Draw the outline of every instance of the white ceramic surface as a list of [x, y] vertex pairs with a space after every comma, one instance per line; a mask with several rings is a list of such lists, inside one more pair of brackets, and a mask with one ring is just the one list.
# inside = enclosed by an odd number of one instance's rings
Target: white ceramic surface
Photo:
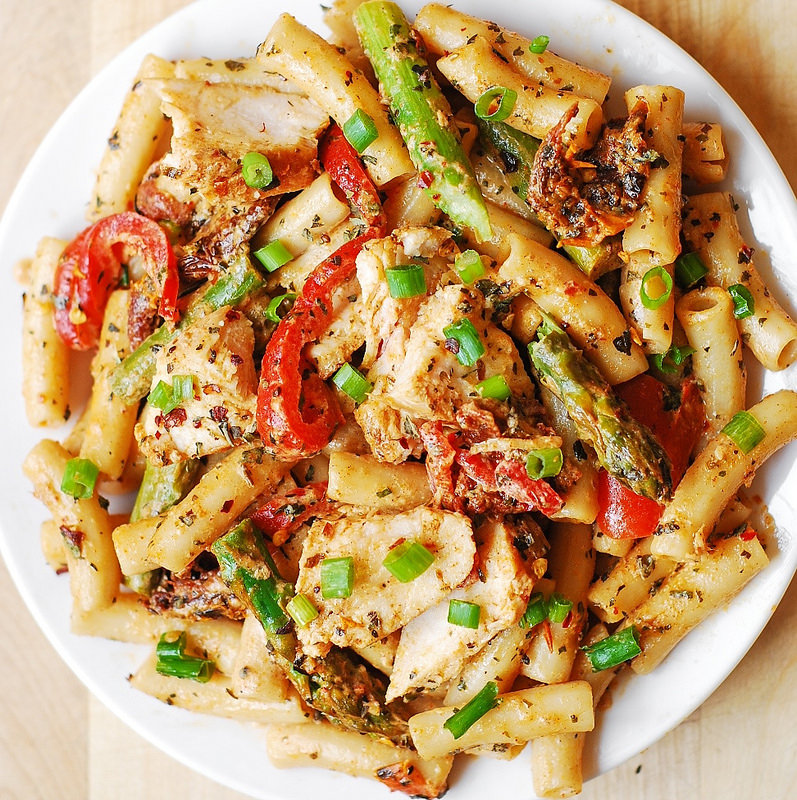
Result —
[[[0, 395], [0, 413], [6, 420], [0, 457], [0, 549], [24, 599], [47, 636], [82, 681], [121, 718], [164, 751], [217, 781], [258, 798], [293, 800], [322, 795], [329, 800], [388, 797], [388, 791], [376, 784], [318, 770], [273, 771], [265, 757], [262, 735], [251, 726], [184, 712], [133, 691], [124, 680], [143, 658], [143, 648], [70, 635], [68, 579], [53, 575], [39, 552], [38, 529], [45, 516], [20, 471], [21, 459], [42, 433], [26, 427], [20, 394], [20, 292], [11, 275], [16, 260], [31, 255], [41, 235], [70, 238], [84, 226], [83, 211], [90, 194], [95, 168], [123, 97], [142, 57], [149, 51], [168, 58], [251, 56], [284, 4], [259, 0], [200, 0], [153, 29], [114, 60], [77, 97], [45, 139], [20, 181], [0, 226], [0, 312], [5, 340], [3, 362], [7, 391]], [[793, 194], [767, 147], [729, 96], [696, 62], [655, 29], [606, 0], [527, 0], [458, 0], [462, 10], [486, 15], [529, 36], [548, 33], [554, 51], [612, 74], [614, 103], [626, 87], [639, 83], [668, 83], [686, 91], [686, 119], [721, 121], [733, 158], [726, 185], [743, 203], [743, 230], [756, 249], [756, 265], [775, 286], [774, 294], [793, 312], [797, 303], [797, 283], [789, 274], [797, 248], [797, 205]], [[786, 588], [797, 566], [796, 518], [797, 471], [793, 448], [775, 456], [756, 479], [755, 491], [765, 499], [779, 527], [771, 564], [731, 605], [689, 636], [653, 675], [622, 680], [588, 747], [586, 769], [589, 776], [608, 770], [650, 745], [695, 709], [722, 682], [758, 636]], [[513, 762], [480, 761], [457, 770], [449, 796], [454, 800], [487, 796], [498, 787], [529, 797], [528, 760], [522, 756]], [[753, 367], [749, 401], [783, 387], [797, 388], [795, 373], [765, 374]], [[319, 31], [324, 31], [318, 0], [291, 0], [289, 11]], [[401, 3], [410, 15], [421, 5], [415, 0]]]

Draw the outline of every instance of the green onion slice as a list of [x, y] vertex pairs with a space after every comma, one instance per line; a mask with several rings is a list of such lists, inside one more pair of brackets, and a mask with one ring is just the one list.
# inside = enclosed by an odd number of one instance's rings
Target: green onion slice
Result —
[[348, 120], [345, 121], [342, 127], [343, 133], [345, 137], [356, 151], [360, 155], [371, 144], [378, 138], [378, 131], [372, 118], [365, 112], [361, 109], [357, 109]]
[[543, 320], [537, 330], [537, 338], [540, 340], [552, 332], [564, 333], [564, 329], [546, 312], [538, 308], [538, 312]]
[[527, 456], [526, 465], [526, 471], [529, 477], [533, 480], [539, 480], [543, 478], [553, 477], [561, 471], [563, 464], [563, 456], [561, 448], [544, 448], [536, 450], [530, 451]]
[[688, 346], [680, 347], [676, 345], [672, 345], [666, 353], [655, 354], [650, 357], [652, 364], [661, 372], [667, 374], [674, 374], [678, 372], [677, 368], [685, 362], [686, 358], [695, 352], [695, 348]]
[[464, 318], [443, 329], [443, 333], [446, 337], [446, 347], [456, 354], [458, 361], [465, 366], [473, 366], [486, 352], [478, 333], [470, 320]]
[[186, 634], [183, 630], [175, 639], [174, 632], [163, 633], [156, 646], [156, 670], [159, 674], [171, 677], [191, 679], [203, 683], [208, 682], [214, 673], [215, 665], [211, 660], [185, 654]]
[[60, 488], [62, 492], [78, 499], [87, 499], [92, 497], [100, 469], [90, 459], [74, 458], [68, 461], [65, 467]]
[[281, 312], [282, 305], [290, 303], [290, 308], [298, 296], [294, 293], [286, 293], [274, 297], [270, 301], [266, 309], [265, 314], [266, 318], [273, 322], [278, 322], [285, 316]]
[[615, 667], [624, 662], [638, 655], [642, 652], [639, 642], [639, 633], [634, 625], [621, 630], [594, 644], [582, 647], [591, 665], [594, 672], [596, 672]]
[[366, 377], [357, 369], [346, 363], [336, 372], [332, 379], [334, 384], [342, 391], [354, 400], [358, 404], [363, 402], [373, 387]]
[[291, 617], [299, 627], [303, 627], [318, 616], [319, 612], [310, 599], [305, 594], [298, 594], [286, 604], [286, 610]]
[[414, 540], [407, 540], [390, 550], [383, 562], [383, 566], [396, 578], [403, 583], [408, 583], [414, 580], [424, 573], [431, 565], [435, 559], [434, 555], [422, 544]]
[[182, 404], [187, 401], [193, 399], [194, 395], [194, 376], [190, 375], [174, 375], [172, 378], [172, 397], [175, 407]]
[[272, 183], [274, 176], [272, 168], [268, 159], [265, 155], [257, 152], [249, 152], [242, 158], [242, 175], [246, 184], [251, 188], [259, 189], [263, 189], [267, 187]]
[[757, 419], [749, 411], [739, 411], [733, 417], [724, 427], [721, 432], [726, 434], [746, 455], [765, 438], [765, 431]]
[[556, 623], [561, 623], [565, 620], [573, 605], [572, 601], [568, 600], [559, 593], [553, 593], [549, 599], [547, 605], [547, 616], [550, 621]]
[[[666, 269], [660, 266], [656, 266], [647, 271], [642, 279], [640, 290], [640, 298], [645, 308], [652, 310], [657, 309], [666, 303], [671, 296], [673, 285], [673, 279]], [[654, 296], [649, 293], [649, 287], [652, 289], [651, 283], [658, 280], [663, 284], [663, 290]]]
[[463, 708], [457, 711], [442, 724], [452, 735], [455, 740], [462, 737], [470, 727], [495, 706], [498, 693], [497, 682], [489, 681]]
[[514, 109], [517, 99], [517, 92], [507, 87], [501, 86], [494, 86], [483, 93], [477, 100], [474, 107], [475, 115], [483, 120], [502, 121], [508, 118]]
[[741, 284], [734, 284], [727, 289], [733, 301], [734, 307], [734, 316], [737, 320], [746, 318], [752, 316], [755, 310], [755, 304], [753, 296], [747, 287]]
[[390, 295], [394, 298], [409, 298], [427, 294], [427, 284], [423, 265], [412, 263], [385, 269], [385, 273]]
[[529, 44], [529, 52], [536, 54], [541, 54], [545, 52], [550, 42], [550, 37], [546, 35], [539, 35]]
[[547, 602], [543, 594], [539, 592], [533, 592], [529, 599], [526, 610], [519, 622], [520, 628], [533, 628], [547, 618], [548, 614]]
[[479, 382], [476, 386], [477, 390], [483, 398], [504, 401], [508, 400], [511, 396], [511, 391], [505, 379], [502, 375], [496, 375]]
[[347, 557], [327, 558], [321, 562], [321, 590], [323, 599], [340, 598], [348, 598], [352, 593], [354, 581], [354, 559], [348, 555]]
[[470, 284], [482, 277], [486, 274], [483, 262], [480, 255], [474, 250], [470, 249], [461, 253], [455, 258], [454, 267], [464, 284]]
[[168, 383], [160, 380], [153, 390], [149, 393], [148, 401], [151, 405], [161, 410], [165, 413], [168, 413], [175, 408], [173, 389]]
[[293, 256], [281, 241], [277, 239], [258, 249], [253, 254], [268, 272], [273, 272], [293, 259]]
[[481, 612], [481, 606], [477, 604], [452, 598], [449, 602], [447, 621], [451, 624], [472, 629], [477, 629], [479, 625]]
[[685, 291], [697, 284], [708, 272], [707, 268], [700, 257], [698, 253], [692, 252], [683, 255], [676, 260], [674, 268], [675, 279], [681, 289]]

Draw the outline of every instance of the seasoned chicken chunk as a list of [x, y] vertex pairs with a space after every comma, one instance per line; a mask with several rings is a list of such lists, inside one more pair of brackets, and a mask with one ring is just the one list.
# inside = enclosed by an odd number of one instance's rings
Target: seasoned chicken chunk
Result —
[[[512, 543], [513, 531], [504, 523], [491, 520], [476, 530], [478, 577], [467, 586], [456, 589], [439, 603], [411, 621], [403, 628], [394, 662], [387, 694], [388, 702], [414, 689], [434, 690], [458, 674], [467, 658], [476, 652], [497, 633], [516, 623], [525, 610], [533, 585], [519, 553]], [[451, 624], [447, 619], [450, 600], [459, 600], [477, 604], [480, 608], [479, 628], [473, 629]]]
[[[320, 615], [296, 632], [306, 652], [311, 655], [323, 655], [331, 645], [362, 647], [385, 637], [437, 603], [464, 580], [472, 569], [475, 551], [470, 520], [462, 514], [421, 507], [397, 514], [348, 515], [336, 520], [319, 519], [313, 525], [304, 544], [296, 590], [311, 598]], [[433, 564], [421, 575], [409, 583], [400, 583], [382, 564], [391, 549], [406, 540], [415, 540], [427, 548], [435, 557]], [[323, 599], [321, 589], [321, 564], [325, 558], [352, 557], [354, 561], [354, 590], [349, 598]]]
[[[171, 150], [153, 167], [139, 192], [137, 202], [145, 213], [153, 212], [157, 218], [175, 214], [175, 209], [182, 209], [182, 221], [188, 216], [198, 236], [186, 249], [187, 258], [209, 263], [227, 259], [269, 216], [275, 205], [275, 196], [302, 189], [312, 181], [317, 171], [317, 137], [328, 124], [328, 115], [303, 94], [264, 85], [249, 86], [235, 83], [201, 83], [190, 80], [171, 79], [152, 82], [162, 99], [162, 110], [172, 120]], [[247, 187], [241, 171], [241, 159], [251, 151], [267, 155], [276, 179], [265, 190]]]
[[[375, 388], [356, 411], [356, 417], [374, 454], [383, 461], [400, 462], [419, 451], [417, 427], [423, 422], [436, 421], [454, 425], [461, 408], [483, 404], [475, 384], [488, 376], [503, 375], [510, 389], [514, 403], [527, 411], [530, 417], [538, 412], [533, 387], [515, 346], [508, 334], [487, 319], [483, 295], [458, 283], [440, 288], [422, 304], [412, 325], [401, 336], [397, 329], [390, 340], [394, 358], [383, 353], [369, 373]], [[459, 319], [470, 319], [485, 347], [485, 353], [476, 366], [466, 366], [460, 363], [447, 342], [443, 329]]]
[[156, 371], [152, 385], [153, 390], [161, 382], [170, 387], [175, 376], [193, 376], [194, 395], [167, 413], [151, 405], [145, 407], [135, 431], [140, 448], [152, 463], [163, 465], [220, 451], [241, 443], [254, 433], [257, 383], [253, 358], [254, 336], [250, 321], [238, 311], [224, 307], [183, 329], [156, 357]]

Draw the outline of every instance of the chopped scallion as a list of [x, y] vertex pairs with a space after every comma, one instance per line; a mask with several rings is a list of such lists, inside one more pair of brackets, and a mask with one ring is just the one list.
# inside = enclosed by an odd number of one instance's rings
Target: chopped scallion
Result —
[[474, 107], [474, 111], [477, 117], [485, 120], [496, 121], [502, 121], [508, 118], [514, 109], [517, 99], [517, 92], [507, 87], [501, 86], [493, 86], [482, 94], [477, 100]]
[[194, 376], [190, 375], [174, 375], [172, 378], [172, 396], [173, 402], [176, 407], [189, 400], [193, 399], [194, 395]]
[[78, 499], [87, 499], [92, 497], [99, 473], [99, 468], [90, 459], [74, 458], [68, 461], [65, 467], [60, 488], [62, 492]]
[[666, 303], [671, 296], [673, 285], [673, 279], [666, 269], [660, 266], [656, 266], [647, 271], [642, 279], [640, 290], [640, 298], [644, 307], [651, 310], [657, 309]]
[[530, 596], [526, 610], [519, 622], [520, 628], [533, 628], [547, 618], [548, 613], [547, 602], [543, 594], [539, 592], [535, 592]]
[[488, 399], [494, 399], [502, 401], [508, 400], [511, 396], [511, 391], [505, 379], [502, 375], [495, 375], [476, 384], [476, 388], [482, 397]]
[[345, 137], [356, 151], [360, 155], [371, 144], [378, 138], [378, 131], [372, 118], [363, 110], [358, 108], [350, 118], [344, 122], [342, 129]]
[[273, 272], [293, 259], [293, 256], [281, 241], [277, 239], [258, 249], [253, 254], [268, 272]]
[[694, 353], [695, 349], [689, 345], [681, 347], [673, 344], [666, 353], [653, 354], [650, 358], [652, 363], [660, 372], [668, 374], [674, 374], [678, 372], [678, 368], [685, 362], [686, 358]]
[[526, 465], [526, 471], [529, 477], [533, 480], [539, 480], [543, 478], [553, 477], [561, 471], [563, 464], [563, 456], [561, 448], [544, 448], [536, 450], [530, 451], [527, 456]]
[[457, 711], [442, 724], [451, 733], [454, 739], [459, 739], [482, 717], [495, 706], [498, 694], [498, 689], [496, 681], [489, 681], [464, 707]]
[[734, 317], [737, 319], [743, 319], [752, 316], [755, 310], [755, 304], [754, 299], [750, 291], [743, 284], [734, 284], [727, 289], [733, 301], [734, 307]]
[[453, 599], [449, 601], [447, 621], [451, 624], [472, 629], [477, 629], [479, 625], [481, 610], [481, 606], [470, 602]]
[[642, 652], [639, 642], [639, 634], [635, 626], [630, 626], [607, 637], [591, 645], [582, 647], [591, 665], [594, 672], [596, 672], [615, 667], [624, 662], [630, 660]]
[[455, 353], [459, 362], [466, 366], [473, 366], [485, 353], [485, 348], [473, 324], [468, 319], [464, 318], [444, 328], [443, 333], [446, 337], [446, 348]]
[[550, 621], [556, 623], [561, 623], [565, 620], [573, 605], [572, 601], [568, 600], [559, 593], [553, 593], [547, 603], [547, 616]]
[[722, 430], [744, 453], [748, 453], [764, 439], [765, 431], [757, 419], [749, 411], [740, 411], [735, 414]]
[[336, 372], [332, 379], [334, 384], [357, 403], [362, 403], [373, 387], [364, 375], [351, 365], [346, 363]]
[[552, 332], [564, 333], [564, 329], [559, 325], [556, 322], [553, 317], [541, 309], [537, 310], [543, 320], [537, 330], [537, 338], [540, 340]]
[[546, 35], [539, 35], [530, 43], [529, 48], [530, 52], [536, 54], [541, 54], [545, 52], [550, 42], [550, 37]]
[[414, 540], [406, 540], [391, 550], [383, 561], [383, 566], [402, 583], [408, 583], [416, 579], [428, 569], [434, 561], [435, 557], [425, 546]]
[[675, 263], [674, 272], [676, 281], [680, 287], [685, 291], [697, 284], [709, 272], [698, 253], [693, 252], [682, 255]]
[[272, 182], [274, 177], [272, 168], [268, 159], [265, 155], [257, 152], [249, 152], [242, 158], [242, 175], [246, 184], [251, 188], [259, 189], [263, 189], [269, 186]]
[[427, 286], [423, 264], [411, 263], [385, 269], [385, 273], [390, 295], [394, 298], [409, 298], [426, 294]]
[[309, 598], [303, 594], [296, 594], [286, 605], [286, 610], [291, 617], [299, 627], [303, 627], [318, 616], [319, 612]]
[[290, 308], [298, 296], [294, 293], [286, 293], [274, 297], [270, 301], [266, 309], [265, 314], [266, 318], [273, 322], [279, 322], [283, 316], [280, 309], [286, 304], [291, 304], [287, 306]]
[[475, 250], [470, 249], [461, 253], [455, 258], [454, 267], [464, 284], [470, 284], [484, 276], [486, 273], [481, 257]]
[[174, 403], [172, 386], [165, 382], [160, 380], [149, 394], [148, 399], [149, 404], [161, 410], [165, 413], [168, 413], [176, 407]]
[[203, 683], [208, 682], [213, 674], [216, 665], [210, 660], [195, 656], [185, 654], [186, 634], [183, 630], [175, 639], [174, 632], [164, 633], [160, 638], [156, 646], [156, 670], [159, 674], [171, 677], [191, 679]]
[[346, 598], [351, 595], [354, 583], [354, 561], [352, 557], [326, 558], [321, 562], [321, 590], [323, 599], [340, 598]]

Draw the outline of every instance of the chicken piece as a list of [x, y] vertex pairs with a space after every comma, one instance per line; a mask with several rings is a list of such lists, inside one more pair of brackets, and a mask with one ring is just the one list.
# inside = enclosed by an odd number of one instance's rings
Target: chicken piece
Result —
[[423, 263], [428, 292], [433, 292], [445, 282], [460, 281], [452, 270], [453, 260], [460, 250], [453, 241], [451, 232], [441, 228], [411, 227], [394, 231], [390, 236], [368, 243], [357, 258], [357, 277], [361, 288], [362, 318], [365, 326], [364, 337], [366, 348], [362, 363], [363, 369], [368, 371], [379, 358], [383, 364], [400, 363], [406, 358], [406, 344], [418, 314], [427, 299], [427, 294], [409, 298], [391, 298], [385, 273], [386, 269], [413, 262]]
[[[470, 520], [461, 514], [422, 507], [398, 514], [349, 515], [336, 519], [319, 519], [314, 523], [304, 544], [295, 591], [311, 597], [320, 614], [304, 627], [298, 628], [297, 634], [305, 652], [310, 655], [324, 656], [331, 645], [363, 647], [388, 635], [436, 604], [467, 577], [473, 567], [475, 550]], [[434, 564], [410, 583], [401, 583], [382, 565], [391, 548], [409, 539], [419, 542], [435, 556]], [[349, 598], [323, 599], [321, 589], [321, 565], [324, 558], [352, 557], [354, 561], [354, 590]]]
[[657, 153], [649, 149], [644, 136], [647, 108], [646, 104], [640, 102], [626, 119], [613, 120], [608, 123], [594, 148], [588, 152], [574, 153], [565, 143], [567, 125], [578, 110], [575, 104], [548, 133], [536, 153], [529, 186], [528, 201], [543, 223], [563, 244], [588, 247], [598, 244], [607, 237], [623, 231], [631, 222], [641, 200], [642, 192], [649, 174], [651, 161], [657, 159]]
[[[197, 237], [185, 249], [183, 261], [208, 265], [227, 260], [243, 242], [247, 241], [272, 212], [278, 195], [299, 190], [310, 184], [317, 172], [317, 137], [328, 124], [329, 116], [307, 97], [294, 91], [278, 90], [268, 85], [250, 86], [232, 83], [199, 83], [189, 80], [172, 79], [152, 81], [162, 100], [162, 110], [172, 120], [171, 150], [150, 171], [137, 196], [138, 208], [158, 219], [172, 218], [178, 224], [189, 222]], [[276, 179], [268, 188], [258, 190], [247, 186], [241, 173], [241, 159], [251, 150], [268, 156]]]
[[[539, 415], [539, 407], [535, 399], [533, 386], [515, 346], [508, 334], [487, 320], [483, 297], [480, 293], [460, 284], [452, 284], [438, 289], [419, 309], [417, 316], [405, 332], [396, 329], [390, 339], [389, 348], [378, 359], [368, 376], [374, 383], [374, 389], [356, 411], [355, 415], [374, 454], [381, 460], [397, 463], [421, 451], [417, 428], [422, 422], [437, 421], [458, 426], [458, 412], [466, 407], [494, 406], [491, 401], [483, 401], [475, 385], [487, 376], [502, 375], [511, 389], [514, 407], [520, 408], [529, 420]], [[470, 319], [487, 350], [476, 366], [463, 366], [447, 347], [443, 328], [462, 318]], [[518, 418], [506, 421], [511, 425], [521, 424]]]
[[194, 377], [194, 396], [166, 414], [152, 405], [146, 406], [135, 429], [136, 438], [142, 451], [151, 463], [161, 465], [218, 452], [243, 443], [255, 433], [255, 421], [257, 382], [253, 358], [254, 336], [250, 322], [243, 314], [227, 307], [223, 307], [184, 329], [165, 347], [157, 353], [153, 389], [162, 381], [171, 387], [174, 376], [188, 375]]
[[[479, 650], [497, 633], [516, 623], [525, 611], [534, 584], [513, 542], [513, 528], [502, 522], [489, 520], [476, 531], [478, 572], [476, 579], [468, 585], [454, 590], [448, 597], [407, 624], [402, 631], [386, 696], [388, 702], [416, 689], [434, 690], [458, 674], [467, 658]], [[450, 600], [455, 599], [477, 604], [481, 609], [479, 625], [476, 629], [450, 624], [447, 619]]]

